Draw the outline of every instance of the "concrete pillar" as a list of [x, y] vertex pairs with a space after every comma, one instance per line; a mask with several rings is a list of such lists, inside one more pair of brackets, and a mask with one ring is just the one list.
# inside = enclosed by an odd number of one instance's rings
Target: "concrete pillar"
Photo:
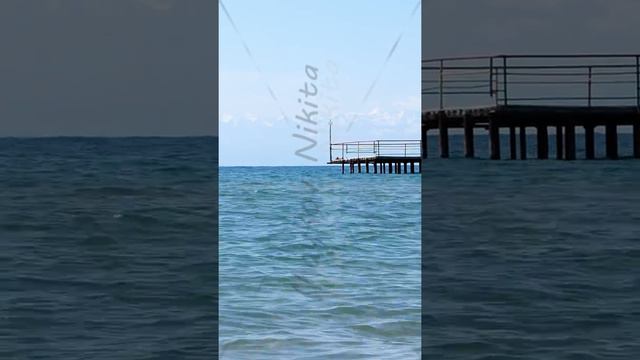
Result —
[[607, 158], [612, 159], [618, 159], [618, 144], [617, 127], [615, 123], [609, 122], [605, 125], [606, 139], [606, 154]]
[[548, 159], [548, 130], [546, 125], [542, 125], [537, 127], [537, 145], [538, 159]]
[[465, 157], [468, 158], [472, 158], [475, 156], [474, 147], [474, 134], [473, 132], [474, 128], [473, 119], [469, 116], [465, 115], [463, 122], [464, 122], [464, 135]]
[[438, 117], [439, 134], [440, 144], [440, 152], [442, 158], [449, 158], [449, 147], [448, 128], [447, 119], [445, 113], [441, 112]]
[[526, 132], [526, 128], [525, 126], [521, 126], [519, 130], [520, 154], [520, 159], [525, 160], [526, 160], [527, 156], [527, 145]]
[[559, 125], [560, 126], [556, 126], [556, 157], [559, 161], [563, 159], [564, 149], [564, 144], [563, 127]]
[[569, 124], [566, 126], [565, 137], [565, 160], [576, 160], [576, 145], [575, 124]]
[[585, 133], [585, 154], [587, 160], [595, 159], [595, 129], [594, 125], [590, 124], [584, 125]]
[[517, 158], [517, 151], [516, 146], [517, 148], [516, 141], [516, 133], [515, 126], [510, 126], [509, 130], [510, 148], [510, 156], [511, 160], [516, 160]]
[[499, 127], [495, 118], [491, 118], [489, 121], [490, 148], [490, 158], [493, 160], [499, 160], [501, 156], [500, 155], [500, 140]]

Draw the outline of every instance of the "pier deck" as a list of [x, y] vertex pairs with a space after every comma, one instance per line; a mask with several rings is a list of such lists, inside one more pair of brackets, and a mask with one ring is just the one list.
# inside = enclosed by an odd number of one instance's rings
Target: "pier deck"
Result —
[[363, 173], [384, 174], [388, 173], [405, 174], [421, 173], [421, 140], [375, 140], [373, 141], [361, 141], [338, 143], [334, 143], [330, 145], [330, 160], [327, 164], [336, 164], [341, 165], [342, 173], [345, 174], [345, 166], [348, 165], [350, 173]]
[[[584, 128], [586, 159], [595, 158], [594, 132], [596, 127], [604, 126], [606, 135], [606, 156], [611, 159], [618, 159], [618, 142], [617, 127], [630, 125], [633, 129], [634, 157], [640, 158], [640, 55], [593, 55], [509, 56], [502, 55], [491, 57], [482, 57], [423, 60], [423, 102], [429, 110], [422, 113], [422, 157], [427, 158], [427, 133], [433, 130], [438, 132], [441, 158], [449, 158], [449, 129], [464, 129], [465, 157], [475, 157], [473, 130], [479, 128], [489, 131], [491, 159], [500, 159], [500, 131], [504, 129], [509, 131], [510, 159], [518, 158], [518, 146], [521, 159], [526, 159], [526, 134], [528, 127], [536, 130], [538, 159], [548, 159], [548, 127], [554, 128], [557, 136], [557, 155], [559, 159], [574, 160], [576, 156], [576, 128]], [[487, 104], [479, 106], [468, 105], [479, 102]]]

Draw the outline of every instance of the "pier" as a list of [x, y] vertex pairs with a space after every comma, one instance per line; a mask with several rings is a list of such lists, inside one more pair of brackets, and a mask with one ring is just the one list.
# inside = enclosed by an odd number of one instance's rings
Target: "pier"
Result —
[[423, 105], [422, 122], [421, 157], [427, 158], [427, 136], [430, 130], [438, 133], [440, 158], [450, 157], [449, 130], [459, 129], [464, 135], [464, 153], [467, 158], [475, 157], [474, 133], [477, 128], [489, 134], [490, 158], [496, 160], [503, 158], [500, 145], [501, 133], [508, 133], [509, 150], [508, 159], [527, 159], [527, 131], [536, 132], [537, 159], [549, 159], [549, 129], [556, 133], [556, 159], [576, 160], [576, 130], [584, 131], [585, 159], [595, 159], [595, 132], [599, 127], [604, 129], [606, 141], [606, 158], [618, 160], [618, 126], [629, 126], [633, 131], [633, 158], [640, 158], [640, 55], [601, 54], [595, 55], [506, 55], [422, 60], [422, 93]]
[[346, 171], [344, 167], [348, 166], [349, 173], [396, 174], [413, 174], [421, 172], [422, 149], [420, 140], [374, 140], [372, 141], [360, 141], [337, 143], [330, 143], [330, 160], [327, 164], [340, 164], [343, 175]]

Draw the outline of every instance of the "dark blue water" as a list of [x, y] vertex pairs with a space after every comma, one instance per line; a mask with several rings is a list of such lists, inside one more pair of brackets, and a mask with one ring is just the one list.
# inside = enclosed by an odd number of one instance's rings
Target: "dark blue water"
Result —
[[399, 174], [341, 174], [338, 167], [257, 167], [253, 168], [220, 168], [220, 343], [222, 359], [419, 359], [420, 350], [420, 176]]
[[[431, 359], [639, 359], [640, 355], [640, 212], [640, 161], [631, 159], [616, 161], [601, 160], [568, 162], [551, 160], [503, 161], [429, 159], [423, 179], [423, 300], [423, 357]], [[632, 154], [629, 135], [621, 137], [621, 154]], [[452, 146], [461, 150], [461, 138], [455, 138]], [[603, 150], [604, 146], [599, 136], [598, 148]]]
[[210, 359], [215, 352], [215, 237], [217, 214], [215, 205], [216, 189], [217, 141], [213, 138], [138, 138], [108, 139], [53, 138], [49, 139], [0, 139], [0, 359], [172, 359], [189, 358]]
[[[216, 172], [215, 139], [209, 138], [55, 139], [0, 139], [0, 358], [69, 359], [142, 359], [211, 358], [216, 346], [215, 291]], [[439, 359], [640, 359], [640, 240], [640, 161], [505, 161], [429, 159], [424, 173], [422, 227], [424, 241], [423, 357]], [[419, 357], [419, 177], [407, 175], [340, 175], [337, 168], [230, 168], [221, 170], [220, 256], [221, 350], [227, 359], [409, 359]], [[629, 136], [621, 136], [621, 155], [631, 154]], [[452, 149], [462, 149], [460, 139], [453, 141]]]

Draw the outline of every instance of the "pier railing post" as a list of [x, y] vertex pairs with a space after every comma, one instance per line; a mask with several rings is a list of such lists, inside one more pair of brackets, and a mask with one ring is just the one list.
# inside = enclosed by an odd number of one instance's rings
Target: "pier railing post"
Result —
[[495, 104], [497, 108], [500, 104], [500, 88], [499, 71], [499, 67], [497, 66], [493, 67], [493, 57], [492, 59], [492, 68], [495, 73], [494, 87], [495, 99]]
[[592, 68], [590, 65], [588, 68], [588, 105], [590, 109], [592, 105]]
[[494, 95], [493, 76], [493, 57], [490, 57], [489, 60], [489, 67], [490, 71], [489, 82], [489, 87], [490, 97], [493, 97]]
[[440, 60], [439, 84], [439, 102], [440, 110], [442, 110], [444, 106], [444, 60]]
[[508, 104], [507, 82], [508, 81], [507, 66], [507, 56], [503, 56], [503, 83], [504, 101], [504, 105], [507, 106]]

